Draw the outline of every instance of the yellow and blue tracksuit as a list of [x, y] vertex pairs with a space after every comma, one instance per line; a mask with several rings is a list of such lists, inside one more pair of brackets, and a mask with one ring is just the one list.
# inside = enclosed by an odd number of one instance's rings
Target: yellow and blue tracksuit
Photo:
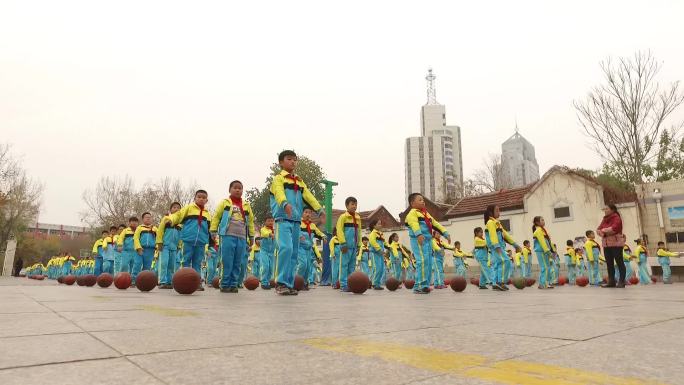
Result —
[[359, 250], [359, 253], [357, 259], [358, 264], [361, 271], [365, 274], [370, 277], [369, 261], [371, 257], [371, 253], [369, 245], [364, 245], [362, 244]]
[[[277, 284], [293, 288], [300, 238], [300, 224], [303, 210], [306, 206], [319, 214], [321, 206], [301, 178], [283, 170], [274, 177], [270, 189], [270, 202], [271, 212], [275, 220], [275, 243], [275, 275]], [[291, 207], [291, 218], [286, 214], [285, 209], [286, 205]]]
[[[623, 258], [626, 270], [626, 274], [625, 277], [626, 280], [630, 278], [633, 274], [633, 270], [631, 264], [632, 253], [631, 250], [628, 245], [624, 245], [623, 250]], [[619, 280], [619, 271], [616, 267], [615, 272], [615, 281], [618, 282]]]
[[339, 280], [339, 259], [341, 258], [340, 253], [341, 255], [340, 245], [337, 236], [333, 236], [329, 243], [330, 256], [331, 264], [331, 284], [334, 289]]
[[299, 249], [297, 255], [297, 263], [296, 274], [301, 276], [308, 284], [309, 280], [308, 278], [314, 269], [313, 264], [315, 258], [314, 249], [314, 239], [325, 240], [325, 236], [323, 233], [314, 223], [302, 221], [300, 227], [300, 234]]
[[92, 250], [92, 254], [95, 259], [95, 275], [99, 275], [102, 271], [103, 257], [103, 244], [104, 238], [99, 238], [101, 239], [96, 240], [93, 246]]
[[552, 244], [549, 235], [542, 226], [535, 226], [535, 229], [533, 233], [534, 239], [534, 248], [540, 267], [539, 286], [545, 287], [551, 284], [550, 275], [551, 275], [549, 263], [553, 253]]
[[601, 256], [600, 251], [601, 251], [600, 247], [596, 241], [592, 239], [588, 239], [585, 243], [584, 247], [587, 258], [588, 264], [587, 268], [589, 273], [590, 284], [594, 286], [598, 286], [601, 279], [599, 269], [599, 260]]
[[466, 258], [466, 254], [462, 250], [458, 248], [454, 248], [453, 253], [453, 262], [455, 270], [455, 274], [464, 278], [467, 276], [467, 271], [465, 266], [464, 259]]
[[218, 262], [219, 256], [219, 244], [215, 244], [211, 246], [209, 245], [206, 246], [206, 276], [205, 281], [208, 285], [212, 284], [213, 280], [217, 273]]
[[552, 245], [552, 251], [551, 255], [549, 259], [550, 273], [550, 279], [551, 283], [556, 284], [558, 283], [558, 279], [560, 271], [560, 259], [557, 253], [557, 251], [554, 245]]
[[122, 248], [121, 264], [120, 269], [121, 272], [132, 272], [132, 265], [135, 259], [134, 255], [136, 252], [134, 247], [134, 243], [133, 238], [135, 234], [135, 230], [128, 227], [121, 232], [117, 241], [117, 245]]
[[576, 254], [573, 246], [568, 246], [564, 255], [567, 272], [568, 283], [571, 285], [575, 285], [576, 273]]
[[200, 274], [201, 270], [201, 264], [204, 259], [204, 253], [205, 245], [209, 244], [209, 230], [211, 223], [211, 215], [204, 207], [200, 207], [194, 203], [187, 205], [175, 213], [170, 215], [171, 226], [182, 225], [180, 232], [180, 239], [183, 243], [183, 253], [182, 262], [184, 267], [191, 267]]
[[522, 251], [518, 252], [513, 251], [513, 257], [514, 271], [516, 276], [523, 276], [522, 271]]
[[[443, 236], [449, 238], [448, 233], [444, 227], [432, 218], [430, 214], [414, 208], [412, 208], [406, 216], [405, 221], [408, 227], [412, 251], [416, 259], [416, 267], [414, 291], [421, 291], [429, 288], [429, 281], [433, 263], [432, 256], [432, 232], [437, 231]], [[419, 244], [418, 239], [421, 235], [425, 238], [422, 245]]]
[[474, 241], [474, 248], [473, 253], [475, 258], [480, 266], [480, 287], [483, 288], [493, 283], [492, 277], [492, 273], [491, 269], [489, 265], [489, 254], [486, 240], [483, 238], [475, 236]]
[[68, 255], [64, 257], [63, 270], [63, 274], [64, 276], [72, 274], [73, 263], [75, 262], [75, 258], [69, 255]]
[[658, 261], [662, 268], [663, 272], [663, 282], [667, 284], [672, 283], [671, 278], [670, 257], [677, 257], [680, 255], [677, 253], [668, 251], [668, 250], [663, 248], [659, 248], [657, 252]]
[[[242, 210], [228, 198], [221, 201], [218, 205], [213, 217], [210, 229], [211, 234], [217, 234], [220, 238], [220, 248], [223, 271], [220, 288], [232, 288], [241, 287], [247, 268], [248, 248], [255, 236], [254, 215], [250, 204], [246, 201], [242, 201]], [[238, 224], [245, 227], [245, 238], [238, 236], [229, 234], [231, 223]]]
[[259, 257], [260, 251], [260, 237], [256, 237], [250, 249], [249, 261], [251, 261], [251, 265], [250, 269], [251, 275], [256, 277], [260, 277], [260, 270], [261, 270]]
[[522, 257], [523, 259], [521, 263], [522, 263], [523, 269], [523, 277], [527, 278], [531, 278], [532, 262], [532, 258], [530, 257], [532, 253], [531, 247], [523, 246], [522, 251]]
[[121, 230], [113, 237], [114, 245], [114, 255], [113, 270], [114, 274], [118, 274], [121, 270], [123, 256], [123, 252], [118, 250], [120, 249], [118, 247], [119, 243], [118, 241], [120, 237], [122, 237], [123, 230]]
[[513, 239], [503, 227], [501, 223], [498, 219], [491, 217], [486, 224], [484, 233], [492, 264], [492, 277], [493, 283], [500, 284], [505, 283], [505, 279], [507, 276], [506, 266], [511, 265], [505, 252], [506, 243], [513, 245], [517, 250], [518, 246]]
[[505, 265], [505, 269], [504, 282], [508, 282], [513, 273], [515, 268], [514, 265], [511, 254], [506, 253], [504, 254], [505, 260], [504, 259]]
[[443, 243], [441, 239], [433, 238], [432, 242], [433, 244], [433, 256], [434, 260], [433, 269], [433, 283], [435, 287], [443, 287], [445, 275], [444, 274], [444, 265], [445, 249], [454, 250], [454, 247], [447, 243]]
[[269, 281], [273, 278], [274, 264], [274, 251], [275, 247], [274, 240], [274, 229], [264, 226], [260, 229], [261, 242], [261, 246], [259, 255], [261, 270], [260, 280], [263, 287], [270, 287]]
[[373, 287], [381, 287], [383, 284], [383, 280], [385, 269], [384, 259], [385, 247], [385, 242], [382, 231], [375, 229], [369, 234], [369, 243], [372, 261], [373, 273], [371, 280]]
[[648, 255], [645, 247], [638, 245], [635, 251], [635, 255], [637, 256], [638, 260], [638, 277], [641, 285], [647, 285], [651, 283], [651, 279], [648, 270]]
[[[108, 236], [103, 239], [103, 254], [104, 254], [101, 271], [103, 273], [114, 274], [114, 262], [117, 249], [114, 236]], [[97, 261], [95, 261], [95, 271], [97, 271]]]
[[401, 245], [396, 241], [392, 242], [389, 246], [390, 254], [390, 268], [391, 276], [397, 280], [401, 280], [401, 265], [403, 257], [403, 252], [401, 249]]
[[172, 285], [172, 277], [178, 268], [177, 261], [179, 252], [178, 248], [180, 237], [181, 225], [173, 225], [170, 215], [166, 215], [162, 219], [157, 227], [156, 240], [157, 247], [162, 249], [159, 258], [159, 281], [160, 285]]
[[134, 234], [134, 247], [136, 251], [134, 258], [134, 264], [132, 272], [132, 280], [134, 284], [137, 276], [142, 270], [150, 270], [153, 259], [156, 246], [156, 239], [157, 229], [155, 226], [139, 225]]
[[[355, 268], [356, 257], [359, 248], [362, 243], [361, 224], [361, 219], [358, 213], [351, 214], [345, 211], [338, 219], [336, 228], [338, 240], [340, 244], [340, 249], [346, 247], [348, 252], [342, 252], [338, 262], [339, 264], [339, 271], [340, 289], [343, 291], [349, 291], [347, 283], [348, 276], [354, 272]], [[384, 241], [382, 234], [379, 230], [373, 230], [369, 237], [369, 243], [371, 246], [371, 251], [374, 255], [379, 252], [384, 254]]]

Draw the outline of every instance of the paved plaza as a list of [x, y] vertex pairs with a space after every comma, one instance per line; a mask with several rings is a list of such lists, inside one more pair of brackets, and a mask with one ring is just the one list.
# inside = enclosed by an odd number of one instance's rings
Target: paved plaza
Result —
[[242, 291], [238, 294], [222, 294], [212, 288], [187, 297], [159, 288], [145, 294], [135, 289], [121, 290], [59, 285], [54, 281], [1, 277], [0, 282], [0, 384], [357, 384], [440, 384], [684, 384], [684, 284], [639, 286], [622, 289], [583, 288], [566, 286], [552, 290], [524, 289], [500, 293], [469, 286], [463, 294], [441, 289], [423, 297], [404, 291], [370, 291], [363, 295], [343, 294], [324, 286], [293, 297], [278, 297], [271, 291]]

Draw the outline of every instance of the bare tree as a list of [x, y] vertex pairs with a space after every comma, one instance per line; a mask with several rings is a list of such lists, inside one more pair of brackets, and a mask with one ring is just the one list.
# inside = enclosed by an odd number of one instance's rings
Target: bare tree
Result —
[[468, 190], [470, 194], [478, 195], [484, 193], [498, 191], [504, 189], [511, 188], [512, 184], [505, 170], [501, 159], [501, 155], [497, 154], [489, 154], [488, 157], [483, 160], [483, 167], [475, 171], [472, 178], [466, 181]]
[[184, 205], [191, 201], [197, 188], [196, 183], [192, 182], [184, 187], [180, 180], [167, 177], [161, 179], [157, 182], [147, 182], [140, 189], [136, 189], [133, 181], [128, 175], [122, 178], [112, 177], [101, 177], [94, 190], [85, 190], [82, 196], [87, 208], [81, 215], [82, 220], [94, 228], [98, 228], [125, 223], [130, 216], [139, 216], [144, 212], [151, 212], [156, 223], [168, 212], [171, 202], [178, 202]]
[[[684, 100], [684, 95], [679, 88], [679, 82], [675, 82], [662, 89], [655, 79], [661, 68], [661, 64], [648, 52], [637, 52], [633, 58], [621, 57], [614, 61], [610, 58], [600, 63], [607, 84], [594, 87], [584, 101], [574, 101], [579, 121], [585, 132], [593, 141], [593, 150], [615, 170], [623, 181], [633, 184], [642, 183], [648, 169], [657, 156], [656, 145], [667, 118]], [[681, 124], [673, 126], [676, 130]]]
[[16, 172], [4, 182], [8, 188], [6, 193], [4, 193], [3, 203], [0, 207], [0, 245], [4, 246], [7, 241], [12, 237], [24, 231], [27, 225], [36, 218], [39, 212], [43, 186], [27, 176], [23, 169], [18, 167]]

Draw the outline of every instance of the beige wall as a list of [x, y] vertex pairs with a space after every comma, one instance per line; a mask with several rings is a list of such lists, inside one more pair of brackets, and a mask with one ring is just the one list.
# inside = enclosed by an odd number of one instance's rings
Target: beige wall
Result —
[[[668, 208], [684, 206], [684, 180], [674, 180], [676, 181], [658, 182], [645, 184], [637, 187], [637, 192], [641, 206], [642, 232], [648, 236], [649, 242], [649, 250], [651, 255], [655, 255], [658, 241], [666, 242], [665, 233], [674, 232], [684, 232], [684, 226], [673, 225], [668, 215]], [[658, 207], [656, 201], [653, 197], [653, 190], [659, 188], [662, 195], [661, 204], [661, 211], [664, 227], [660, 228], [658, 216]], [[684, 252], [684, 242], [680, 243], [667, 243], [667, 247], [673, 251]], [[673, 258], [671, 261], [672, 265], [684, 265], [684, 261], [680, 258]], [[652, 265], [657, 263], [654, 256], [651, 262]]]
[[[559, 172], [550, 176], [525, 198], [525, 210], [519, 210], [503, 212], [500, 219], [509, 219], [511, 224], [511, 236], [521, 245], [524, 240], [532, 240], [532, 221], [535, 216], [540, 215], [544, 217], [552, 240], [557, 244], [558, 249], [562, 252], [568, 239], [583, 236], [588, 229], [595, 230], [600, 223], [603, 216], [603, 193], [601, 187], [581, 178]], [[478, 227], [483, 227], [483, 217], [479, 215], [470, 217], [453, 219], [443, 224], [451, 235], [452, 241], [459, 240], [463, 250], [473, 250], [473, 228]], [[639, 231], [636, 205], [632, 203], [618, 206], [623, 219], [623, 231], [626, 235], [631, 247], [635, 247], [632, 241], [638, 237]], [[554, 207], [570, 205], [572, 220], [554, 221]], [[399, 234], [402, 243], [409, 246], [409, 239], [407, 231], [403, 230]], [[447, 263], [451, 265], [451, 258], [447, 256]], [[469, 261], [471, 266], [477, 264]], [[532, 259], [536, 264], [536, 258]]]

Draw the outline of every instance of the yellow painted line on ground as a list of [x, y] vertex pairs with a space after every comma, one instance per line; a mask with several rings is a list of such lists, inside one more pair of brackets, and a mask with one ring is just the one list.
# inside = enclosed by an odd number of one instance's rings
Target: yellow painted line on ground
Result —
[[159, 306], [155, 305], [140, 305], [139, 308], [143, 310], [149, 311], [158, 314], [173, 317], [195, 316], [199, 315], [198, 313], [193, 311], [164, 307]]
[[534, 385], [607, 385], [611, 384], [630, 385], [659, 385], [664, 383], [636, 378], [613, 376], [598, 372], [587, 371], [559, 366], [522, 361], [511, 360], [495, 362], [482, 355], [467, 354], [400, 344], [362, 340], [349, 338], [322, 338], [302, 341], [306, 345], [323, 350], [357, 355], [365, 357], [379, 358], [388, 362], [398, 363], [420, 369], [446, 374], [513, 385], [517, 384]]
[[91, 296], [91, 298], [95, 299], [95, 300], [104, 302], [111, 301], [111, 297], [97, 295], [95, 296]]

